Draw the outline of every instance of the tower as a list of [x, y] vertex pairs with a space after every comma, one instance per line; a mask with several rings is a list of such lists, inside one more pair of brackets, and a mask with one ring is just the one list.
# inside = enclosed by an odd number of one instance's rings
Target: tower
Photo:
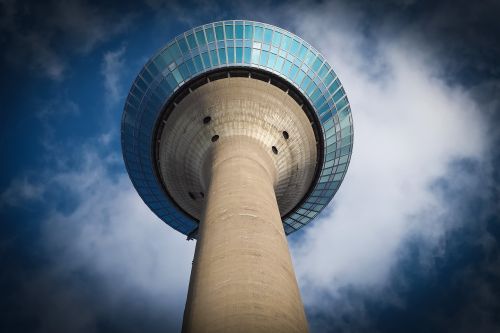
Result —
[[122, 121], [122, 149], [127, 170], [138, 193], [153, 212], [174, 229], [197, 241], [183, 323], [183, 332], [307, 332], [307, 323], [288, 248], [286, 236], [312, 221], [333, 197], [342, 182], [350, 160], [353, 134], [351, 110], [344, 90], [335, 72], [319, 53], [305, 41], [285, 30], [263, 23], [236, 20], [212, 23], [189, 30], [171, 41], [148, 61], [133, 83], [126, 101]]

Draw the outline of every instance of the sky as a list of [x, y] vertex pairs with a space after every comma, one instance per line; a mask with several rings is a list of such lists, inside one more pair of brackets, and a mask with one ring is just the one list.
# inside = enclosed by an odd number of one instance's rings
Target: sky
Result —
[[224, 19], [250, 19], [280, 26], [302, 37], [322, 53], [337, 72], [351, 102], [355, 135], [353, 155], [347, 175], [335, 198], [313, 223], [288, 237], [291, 252], [311, 332], [500, 332], [500, 176], [497, 165], [500, 161], [500, 41], [500, 2], [384, 0], [378, 1], [233, 1], [229, 2], [149, 0], [141, 3], [122, 1], [0, 1], [0, 97], [2, 102], [0, 130], [0, 332], [180, 332], [195, 241], [189, 241], [150, 212], [133, 188], [123, 164], [120, 143], [120, 121], [127, 90], [147, 59], [176, 35], [198, 25]]

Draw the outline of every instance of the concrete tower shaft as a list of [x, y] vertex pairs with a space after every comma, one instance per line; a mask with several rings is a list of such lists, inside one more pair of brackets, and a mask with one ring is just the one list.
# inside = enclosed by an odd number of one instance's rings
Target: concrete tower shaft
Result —
[[284, 232], [273, 187], [277, 175], [275, 163], [259, 142], [252, 138], [240, 136], [221, 138], [211, 151], [209, 187], [207, 199], [197, 242], [184, 318], [183, 329], [184, 333], [211, 332], [274, 332], [278, 333], [307, 332], [307, 323]]
[[281, 217], [295, 207], [306, 193], [314, 177], [317, 153], [315, 134], [307, 116], [301, 106], [284, 91], [269, 83], [251, 78], [238, 77], [221, 79], [207, 83], [184, 97], [171, 112], [164, 125], [159, 145], [160, 171], [168, 192], [181, 208], [200, 220], [198, 238], [184, 320], [184, 332], [307, 332], [307, 325], [303, 307], [289, 252]]

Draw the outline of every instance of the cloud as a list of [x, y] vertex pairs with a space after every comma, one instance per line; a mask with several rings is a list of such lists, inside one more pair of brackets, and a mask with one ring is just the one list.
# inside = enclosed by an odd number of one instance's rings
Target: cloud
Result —
[[[76, 0], [69, 1], [52, 1], [48, 3], [5, 1], [0, 2], [0, 8], [5, 15], [0, 19], [0, 30], [4, 36], [0, 41], [4, 49], [3, 57], [10, 63], [21, 67], [30, 69], [35, 73], [49, 78], [56, 81], [64, 80], [67, 70], [68, 62], [71, 55], [80, 54], [87, 54], [98, 45], [123, 32], [128, 28], [134, 14], [117, 13], [115, 9], [108, 9], [89, 4], [84, 1]], [[30, 25], [24, 23], [29, 19]]]
[[14, 179], [7, 188], [1, 193], [0, 198], [0, 207], [7, 205], [16, 206], [20, 206], [33, 201], [41, 201], [44, 190], [43, 186], [36, 184], [31, 181], [26, 177], [24, 177], [20, 179]]
[[101, 330], [101, 318], [114, 315], [118, 312], [129, 316], [125, 321], [109, 324], [123, 333], [136, 331], [132, 323], [136, 321], [149, 322], [140, 327], [149, 327], [149, 331], [180, 331], [183, 306], [187, 293], [188, 279], [195, 242], [187, 242], [185, 236], [172, 230], [155, 216], [140, 199], [123, 169], [117, 173], [110, 171], [122, 163], [118, 156], [99, 155], [98, 146], [86, 145], [76, 154], [68, 157], [58, 165], [79, 165], [71, 168], [60, 167], [56, 170], [44, 172], [37, 181], [32, 180], [14, 181], [9, 188], [2, 193], [2, 198], [9, 197], [11, 201], [21, 196], [27, 203], [34, 198], [41, 199], [47, 210], [40, 222], [43, 251], [39, 254], [45, 258], [44, 268], [36, 272], [25, 284], [18, 297], [26, 300], [25, 311], [33, 310], [40, 325], [37, 332], [96, 332]]
[[123, 100], [124, 94], [122, 82], [121, 78], [125, 69], [125, 62], [124, 55], [126, 51], [126, 47], [123, 44], [121, 47], [115, 50], [106, 52], [103, 57], [103, 60], [101, 66], [101, 73], [104, 77], [105, 97], [106, 102], [109, 107], [116, 105], [119, 102]]
[[[298, 235], [291, 236], [291, 245], [299, 281], [306, 306], [313, 317], [325, 319], [325, 327], [313, 321], [313, 329], [320, 331], [373, 331], [365, 310], [366, 304], [351, 294], [364, 294], [377, 300], [404, 307], [404, 302], [390, 286], [399, 263], [407, 254], [409, 244], [416, 239], [423, 256], [420, 263], [415, 263], [414, 270], [431, 269], [435, 256], [443, 255], [443, 240], [450, 231], [462, 226], [463, 218], [457, 214], [446, 196], [440, 196], [433, 186], [441, 179], [457, 183], [461, 192], [477, 191], [476, 174], [456, 171], [450, 165], [464, 161], [473, 161], [480, 164], [489, 162], [486, 155], [490, 142], [487, 136], [490, 130], [481, 106], [474, 98], [471, 91], [456, 82], [450, 83], [438, 59], [429, 61], [433, 51], [411, 37], [414, 32], [386, 33], [373, 27], [367, 28], [367, 13], [338, 4], [327, 3], [315, 4], [296, 3], [273, 9], [266, 8], [256, 16], [263, 21], [282, 23], [319, 49], [331, 63], [342, 81], [352, 106], [354, 122], [354, 151], [346, 178], [333, 202], [321, 216]], [[356, 318], [356, 323], [346, 321], [345, 317]], [[412, 281], [399, 281], [406, 285]]]
[[61, 144], [60, 140], [57, 139], [58, 131], [61, 127], [61, 123], [67, 123], [68, 118], [74, 118], [80, 116], [80, 106], [66, 96], [65, 92], [59, 92], [58, 96], [42, 104], [39, 110], [35, 112], [36, 117], [39, 121], [43, 130], [41, 141], [45, 149], [54, 153], [54, 149], [57, 149]]
[[234, 3], [228, 3], [224, 1], [218, 2], [203, 0], [186, 0], [181, 2], [166, 0], [147, 0], [146, 3], [156, 14], [156, 20], [160, 22], [164, 25], [168, 25], [172, 23], [171, 17], [175, 17], [176, 24], [185, 24], [187, 29], [197, 25], [203, 24], [208, 22], [221, 20], [228, 15]]

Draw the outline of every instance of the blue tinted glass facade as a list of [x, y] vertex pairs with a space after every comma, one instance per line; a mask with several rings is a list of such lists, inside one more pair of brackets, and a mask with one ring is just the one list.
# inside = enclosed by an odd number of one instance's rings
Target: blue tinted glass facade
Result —
[[152, 148], [153, 133], [156, 121], [166, 103], [173, 94], [189, 80], [213, 69], [245, 66], [270, 72], [286, 80], [300, 91], [313, 107], [321, 123], [324, 143], [319, 179], [303, 204], [283, 220], [285, 232], [289, 234], [301, 228], [317, 216], [332, 199], [344, 178], [351, 156], [353, 141], [352, 115], [348, 99], [335, 72], [319, 53], [306, 42], [288, 31], [266, 24], [249, 21], [224, 21], [197, 27], [177, 37], [154, 55], [143, 68], [133, 83], [127, 98], [122, 119], [122, 147], [125, 163], [131, 179], [140, 196], [152, 211], [173, 228], [187, 235], [196, 230], [197, 222], [179, 210], [163, 191], [155, 175]]

